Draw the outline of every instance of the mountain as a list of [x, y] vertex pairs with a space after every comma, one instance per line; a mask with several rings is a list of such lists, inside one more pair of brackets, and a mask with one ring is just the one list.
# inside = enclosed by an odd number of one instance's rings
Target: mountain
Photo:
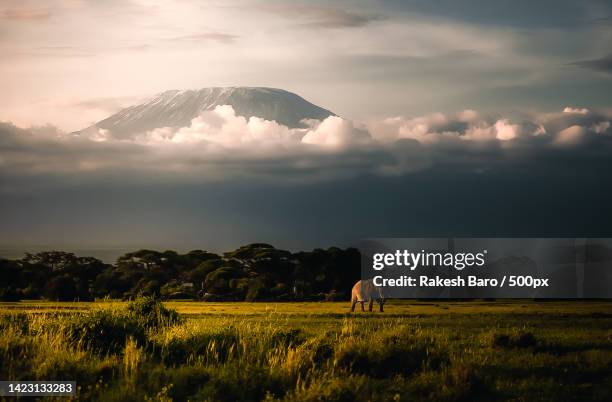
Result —
[[169, 90], [154, 96], [141, 104], [130, 106], [82, 131], [98, 128], [108, 130], [115, 136], [120, 138], [162, 127], [180, 127], [189, 126], [192, 119], [196, 117], [203, 111], [212, 110], [219, 105], [232, 105], [237, 115], [247, 117], [255, 116], [274, 121], [292, 128], [303, 127], [302, 119], [316, 119], [321, 120], [335, 114], [311, 103], [296, 94], [280, 89], [257, 87], [211, 87], [197, 90]]

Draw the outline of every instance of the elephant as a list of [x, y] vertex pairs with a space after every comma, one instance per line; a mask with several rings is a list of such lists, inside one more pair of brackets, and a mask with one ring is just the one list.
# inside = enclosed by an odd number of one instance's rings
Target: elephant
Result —
[[361, 310], [365, 312], [364, 305], [365, 301], [369, 301], [369, 311], [372, 312], [373, 308], [373, 304], [376, 299], [379, 305], [379, 311], [383, 313], [384, 297], [383, 292], [381, 287], [375, 286], [372, 280], [360, 280], [353, 286], [351, 294], [351, 312], [354, 312], [357, 303], [361, 303]]

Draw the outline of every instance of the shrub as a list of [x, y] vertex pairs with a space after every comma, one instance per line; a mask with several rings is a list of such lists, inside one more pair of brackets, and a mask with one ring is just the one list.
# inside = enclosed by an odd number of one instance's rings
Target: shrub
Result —
[[73, 317], [68, 324], [68, 334], [70, 339], [75, 342], [80, 343], [87, 348], [100, 354], [117, 353], [121, 352], [130, 338], [140, 345], [145, 345], [147, 341], [146, 331], [178, 323], [182, 320], [176, 311], [168, 309], [157, 299], [149, 297], [140, 297], [129, 304], [125, 310], [100, 310], [87, 314]]
[[140, 344], [144, 344], [146, 340], [145, 331], [144, 327], [135, 319], [128, 315], [106, 310], [100, 310], [88, 314], [72, 318], [68, 325], [68, 336], [74, 342], [82, 345], [86, 348], [100, 354], [118, 353], [122, 351], [128, 339], [131, 338]]
[[152, 297], [140, 297], [129, 303], [127, 307], [127, 315], [138, 323], [138, 325], [146, 329], [163, 327], [173, 325], [181, 322], [179, 314], [174, 310], [166, 308], [159, 299]]

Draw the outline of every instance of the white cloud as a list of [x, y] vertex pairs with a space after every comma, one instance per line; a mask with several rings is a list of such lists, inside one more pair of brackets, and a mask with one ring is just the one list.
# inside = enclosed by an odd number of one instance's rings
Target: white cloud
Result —
[[330, 116], [315, 128], [310, 130], [301, 138], [301, 143], [315, 145], [327, 148], [339, 148], [352, 145], [367, 143], [371, 138], [366, 131], [358, 129], [349, 121], [336, 116]]
[[521, 129], [519, 125], [515, 124], [510, 124], [507, 118], [506, 119], [498, 120], [495, 124], [496, 138], [503, 141], [507, 140], [511, 140], [516, 138], [521, 134]]
[[221, 105], [210, 111], [205, 111], [191, 121], [190, 126], [174, 129], [167, 127], [159, 128], [148, 132], [135, 138], [138, 143], [149, 145], [161, 145], [169, 143], [186, 143], [194, 145], [200, 144], [205, 146], [214, 145], [229, 149], [245, 148], [251, 151], [258, 149], [279, 148], [296, 148], [308, 145], [323, 149], [338, 149], [354, 145], [367, 143], [371, 139], [367, 131], [355, 127], [351, 121], [333, 115], [322, 121], [314, 120], [308, 121], [309, 129], [290, 128], [273, 121], [257, 117], [248, 117], [238, 116], [231, 105]]
[[459, 139], [466, 141], [508, 141], [520, 138], [535, 136], [546, 133], [546, 129], [541, 125], [534, 122], [525, 122], [513, 123], [507, 117], [495, 120], [490, 118], [481, 116], [478, 112], [468, 109], [455, 114], [447, 115], [439, 113], [408, 119], [396, 117], [373, 122], [369, 126], [373, 136], [382, 141], [393, 141], [404, 138], [414, 139], [426, 144]]
[[587, 131], [583, 126], [574, 125], [559, 132], [554, 142], [557, 145], [567, 146], [571, 145], [575, 145], [581, 142], [587, 134]]
[[157, 177], [170, 175], [175, 179], [227, 179], [233, 177], [267, 176], [277, 179], [330, 179], [364, 173], [401, 174], [423, 169], [438, 163], [476, 163], [481, 168], [500, 162], [506, 154], [514, 161], [533, 152], [561, 152], [561, 148], [578, 147], [593, 141], [599, 141], [598, 152], [607, 152], [611, 143], [610, 116], [591, 112], [587, 115], [562, 113], [539, 115], [519, 121], [504, 117], [484, 115], [472, 110], [451, 114], [436, 113], [412, 118], [396, 117], [370, 122], [363, 126], [333, 115], [322, 121], [308, 121], [308, 128], [289, 128], [276, 122], [256, 117], [245, 118], [237, 115], [232, 107], [225, 105], [202, 113], [187, 126], [180, 128], [163, 127], [128, 138], [116, 138], [108, 130], [90, 130], [78, 135], [63, 133], [52, 127], [21, 129], [9, 124], [0, 124], [0, 159], [4, 173], [36, 175], [43, 174], [70, 175], [80, 173], [104, 175], [110, 172], [121, 175], [140, 174]]
[[580, 114], [585, 115], [589, 113], [589, 109], [585, 108], [581, 108], [565, 107], [563, 111], [565, 113], [576, 114]]
[[111, 134], [110, 134], [109, 130], [103, 129], [98, 128], [93, 130], [94, 131], [90, 131], [89, 138], [90, 139], [95, 142], [105, 142], [112, 138]]
[[166, 127], [152, 130], [138, 140], [146, 143], [162, 143], [170, 141], [176, 143], [211, 143], [230, 148], [244, 146], [254, 146], [286, 143], [291, 140], [292, 130], [275, 122], [256, 117], [247, 118], [236, 115], [231, 105], [217, 106], [213, 111], [205, 111], [191, 121], [191, 125], [175, 130]]

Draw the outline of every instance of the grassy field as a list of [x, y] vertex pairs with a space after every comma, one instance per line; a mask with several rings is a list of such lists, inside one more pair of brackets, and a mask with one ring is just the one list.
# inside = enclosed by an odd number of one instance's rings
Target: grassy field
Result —
[[534, 302], [530, 301], [462, 302], [387, 302], [384, 313], [348, 313], [348, 303], [220, 303], [172, 302], [161, 305], [151, 300], [142, 300], [130, 305], [124, 302], [68, 303], [39, 302], [0, 303], [0, 379], [77, 380], [80, 400], [149, 400], [272, 401], [433, 400], [452, 401], [475, 400], [612, 400], [612, 302]]

